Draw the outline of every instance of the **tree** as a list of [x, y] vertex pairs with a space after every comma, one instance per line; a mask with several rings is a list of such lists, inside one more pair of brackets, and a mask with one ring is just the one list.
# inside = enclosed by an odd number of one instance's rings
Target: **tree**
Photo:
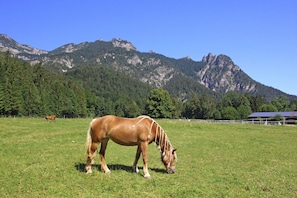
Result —
[[43, 116], [47, 114], [54, 114], [58, 116], [63, 116], [74, 117], [81, 116], [83, 117], [87, 115], [87, 103], [85, 90], [80, 82], [64, 75], [65, 74], [55, 74], [48, 70], [39, 63], [31, 66], [28, 62], [20, 62], [17, 58], [13, 58], [9, 52], [4, 55], [0, 53], [0, 115], [9, 116]]
[[172, 118], [172, 112], [174, 109], [174, 105], [173, 107], [171, 96], [170, 98], [169, 92], [163, 89], [152, 89], [150, 93], [149, 99], [147, 100], [145, 110], [147, 114], [148, 115], [154, 118]]
[[22, 110], [23, 110], [22, 114], [28, 116], [32, 116], [41, 115], [41, 107], [40, 109], [41, 104], [41, 100], [40, 93], [35, 83], [34, 84], [33, 74], [33, 70], [31, 66], [27, 63], [23, 63], [22, 66], [22, 76], [21, 78], [22, 86], [21, 90], [22, 94], [22, 106], [23, 106]]
[[182, 102], [177, 98], [175, 97], [172, 98], [172, 103], [174, 107], [172, 114], [172, 118], [180, 118], [181, 114], [182, 114], [183, 106]]
[[292, 101], [290, 103], [290, 107], [292, 111], [297, 111], [297, 100]]
[[277, 108], [272, 104], [263, 104], [259, 109], [260, 112], [277, 112]]
[[118, 99], [115, 103], [114, 107], [115, 111], [115, 115], [118, 116], [123, 117], [125, 116], [126, 102], [122, 99], [124, 98], [122, 98]]
[[141, 113], [140, 114], [140, 109], [136, 102], [134, 101], [130, 102], [132, 103], [126, 104], [125, 115], [125, 117], [136, 117], [140, 115]]
[[203, 94], [200, 99], [199, 112], [199, 117], [197, 118], [204, 119], [212, 119], [214, 118], [215, 106], [214, 100], [210, 96]]
[[4, 114], [8, 115], [9, 116], [17, 116], [22, 110], [22, 101], [20, 77], [22, 72], [17, 59], [8, 57], [6, 55], [6, 59], [5, 64], [7, 64], [2, 66], [6, 67], [2, 70], [4, 70], [2, 84], [3, 82], [3, 89], [5, 92], [5, 94], [2, 99], [3, 99], [2, 104], [3, 104]]
[[239, 112], [240, 119], [247, 119], [247, 118], [252, 112], [251, 108], [249, 107], [251, 106], [241, 105], [237, 108], [238, 114]]
[[186, 102], [184, 106], [185, 106], [184, 111], [182, 115], [187, 118], [192, 118], [196, 119], [199, 118], [199, 111], [200, 101], [197, 95], [195, 94], [193, 94], [189, 101]]
[[88, 116], [94, 117], [95, 115], [96, 103], [96, 99], [95, 95], [88, 90], [85, 90], [86, 103], [87, 115]]
[[222, 117], [223, 119], [234, 120], [240, 119], [240, 116], [237, 110], [233, 107], [229, 106], [230, 107], [225, 107], [222, 111]]
[[28, 116], [41, 115], [41, 111], [40, 107], [41, 103], [41, 100], [38, 89], [37, 88], [33, 82], [28, 83], [30, 84], [25, 84], [23, 87], [22, 92], [24, 111], [24, 115]]
[[224, 95], [223, 100], [223, 107], [231, 107], [238, 108], [240, 105], [242, 101], [241, 100], [240, 96], [237, 92], [233, 91], [231, 92], [230, 92]]
[[219, 112], [219, 110], [215, 110], [213, 114], [213, 118], [218, 120], [223, 118], [222, 117], [220, 110]]
[[275, 106], [277, 109], [277, 111], [288, 111], [293, 109], [290, 109], [290, 102], [286, 96], [282, 95], [278, 97], [277, 97], [271, 101], [271, 104]]
[[280, 121], [284, 120], [284, 117], [280, 114], [277, 114], [271, 118], [276, 121]]
[[264, 104], [266, 104], [266, 101], [262, 96], [256, 95], [257, 96], [249, 95], [246, 94], [245, 96], [247, 97], [250, 103], [250, 105], [252, 112], [256, 112], [260, 111], [260, 107]]

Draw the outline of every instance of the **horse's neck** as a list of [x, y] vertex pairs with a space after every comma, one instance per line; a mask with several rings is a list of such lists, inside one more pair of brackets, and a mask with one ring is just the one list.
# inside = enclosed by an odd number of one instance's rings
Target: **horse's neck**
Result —
[[156, 123], [155, 142], [157, 144], [161, 151], [163, 151], [170, 148], [171, 144], [167, 136], [167, 135], [161, 127]]
[[139, 118], [141, 118], [137, 121], [136, 125], [143, 121], [144, 119], [148, 119], [152, 121], [151, 122], [149, 129], [149, 133], [148, 138], [149, 140], [152, 134], [152, 131], [155, 124], [155, 136], [154, 140], [156, 144], [157, 144], [159, 148], [162, 152], [166, 149], [170, 149], [171, 148], [171, 144], [167, 136], [167, 135], [159, 124], [153, 119], [148, 116], [143, 115], [138, 117]]

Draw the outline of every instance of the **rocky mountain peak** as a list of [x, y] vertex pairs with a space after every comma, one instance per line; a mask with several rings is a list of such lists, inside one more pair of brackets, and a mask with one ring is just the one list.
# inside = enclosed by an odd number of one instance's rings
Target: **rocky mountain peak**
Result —
[[216, 60], [217, 56], [212, 53], [210, 53], [206, 56], [203, 56], [202, 61], [203, 63], [212, 64], [214, 64], [212, 63]]
[[30, 47], [32, 46], [20, 44], [8, 36], [4, 34], [0, 34], [0, 51], [3, 52], [9, 51], [10, 53], [14, 55], [18, 58], [22, 60], [28, 61], [32, 60], [32, 57], [29, 56], [38, 56], [44, 54], [48, 54], [48, 52], [44, 50], [40, 50], [36, 48]]
[[136, 51], [136, 47], [131, 43], [127, 41], [119, 39], [112, 39], [112, 41], [111, 41], [114, 47], [117, 47], [124, 48], [128, 51], [132, 50]]
[[203, 57], [202, 60], [202, 62], [207, 64], [210, 65], [216, 65], [220, 67], [228, 66], [230, 65], [234, 65], [234, 64], [231, 58], [225, 55], [215, 55], [211, 53], [207, 54], [209, 55]]
[[[206, 64], [201, 70], [197, 72], [197, 76], [202, 84], [207, 87], [215, 91], [221, 91], [225, 92], [234, 91], [238, 91], [253, 92], [255, 89], [255, 84], [246, 74], [242, 72], [238, 66], [234, 64], [230, 57], [223, 55], [216, 55], [209, 53], [208, 55], [203, 57], [202, 62]], [[246, 81], [242, 81], [244, 77]]]

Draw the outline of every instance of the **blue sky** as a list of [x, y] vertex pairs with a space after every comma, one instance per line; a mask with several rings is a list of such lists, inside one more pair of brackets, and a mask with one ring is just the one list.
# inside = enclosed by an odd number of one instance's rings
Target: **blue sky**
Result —
[[169, 57], [178, 58], [189, 56], [195, 61], [199, 61], [210, 52], [217, 55], [224, 54], [228, 56], [246, 73], [255, 80], [265, 85], [273, 87], [292, 95], [297, 95], [296, 75], [297, 71], [297, 0], [210, 0], [206, 1], [194, 0], [154, 0], [146, 1], [128, 0], [124, 1], [116, 0], [91, 0], [87, 1], [69, 0], [28, 0], [24, 1], [14, 0], [0, 0], [1, 5], [0, 20], [0, 33], [6, 34], [22, 44], [27, 44], [33, 47], [50, 51], [65, 44], [72, 43], [76, 44], [87, 41], [91, 42], [101, 39], [109, 41], [113, 38], [119, 38], [132, 42], [139, 52], [147, 52], [151, 50]]

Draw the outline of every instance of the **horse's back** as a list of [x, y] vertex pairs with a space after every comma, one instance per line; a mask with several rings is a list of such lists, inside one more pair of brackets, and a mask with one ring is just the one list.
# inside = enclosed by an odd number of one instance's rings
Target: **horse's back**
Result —
[[94, 119], [91, 123], [92, 135], [93, 140], [100, 142], [102, 139], [109, 138], [115, 142], [119, 144], [126, 145], [137, 145], [139, 141], [146, 141], [149, 134], [147, 121], [144, 120], [139, 120], [143, 118], [127, 118], [119, 117], [111, 115], [107, 115], [99, 118]]

